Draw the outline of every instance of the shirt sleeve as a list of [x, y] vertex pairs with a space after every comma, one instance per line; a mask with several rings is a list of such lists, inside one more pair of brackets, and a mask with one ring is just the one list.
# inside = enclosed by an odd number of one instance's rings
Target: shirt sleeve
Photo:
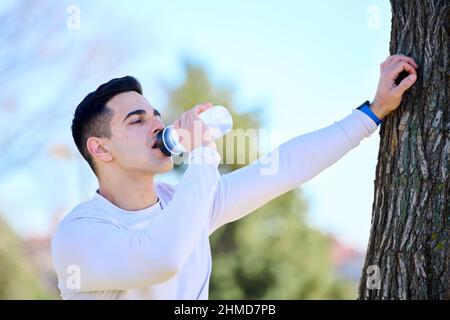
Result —
[[191, 254], [197, 243], [208, 227], [210, 211], [216, 187], [220, 177], [218, 170], [220, 157], [215, 150], [206, 147], [195, 149], [190, 155], [190, 163], [178, 185], [173, 198], [163, 210], [161, 215], [140, 229], [125, 229], [117, 227], [112, 221], [88, 214], [66, 221], [60, 225], [52, 241], [52, 251], [54, 264], [60, 279], [64, 281], [67, 268], [76, 265], [80, 273], [80, 288], [70, 288], [75, 292], [107, 290], [125, 290], [145, 287], [167, 281], [177, 273]]
[[291, 190], [312, 178], [344, 156], [349, 151], [359, 145], [361, 140], [371, 135], [377, 128], [373, 120], [360, 110], [354, 109], [351, 114], [327, 127], [296, 137], [286, 142], [264, 157], [247, 166], [222, 176], [215, 193], [214, 202], [211, 215], [210, 228], [210, 234], [224, 224], [240, 219], [275, 198]]

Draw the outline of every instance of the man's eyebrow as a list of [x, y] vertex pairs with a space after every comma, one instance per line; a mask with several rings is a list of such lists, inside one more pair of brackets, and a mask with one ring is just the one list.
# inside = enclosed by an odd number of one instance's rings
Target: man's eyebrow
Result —
[[126, 119], [133, 115], [142, 115], [146, 114], [146, 111], [142, 109], [137, 109], [139, 110], [135, 110], [131, 112], [129, 112], [123, 120], [124, 123]]
[[158, 116], [161, 117], [161, 116], [160, 112], [156, 109], [154, 109], [153, 114], [154, 116]]
[[[126, 119], [133, 115], [142, 115], [146, 114], [146, 111], [142, 109], [138, 109], [128, 113], [124, 119], [123, 120], [124, 123]], [[153, 110], [153, 114], [156, 118], [156, 116], [161, 117], [161, 115], [159, 111], [155, 109]]]

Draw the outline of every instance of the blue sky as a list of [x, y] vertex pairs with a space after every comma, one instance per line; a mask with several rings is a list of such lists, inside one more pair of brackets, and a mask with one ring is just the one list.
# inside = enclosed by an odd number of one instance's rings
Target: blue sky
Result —
[[[236, 107], [244, 111], [246, 106], [265, 105], [265, 127], [278, 130], [281, 134], [277, 142], [326, 126], [344, 117], [363, 102], [373, 98], [378, 80], [379, 65], [388, 55], [390, 32], [390, 5], [388, 1], [347, 0], [343, 1], [139, 1], [103, 1], [67, 1], [80, 7], [81, 29], [66, 32], [65, 37], [88, 38], [94, 34], [110, 41], [123, 41], [132, 58], [123, 60], [112, 72], [104, 71], [101, 76], [106, 81], [113, 77], [131, 74], [141, 80], [146, 96], [154, 106], [166, 105], [166, 98], [161, 89], [161, 82], [175, 84], [182, 81], [180, 58], [187, 55], [205, 63], [217, 84], [231, 84], [236, 90]], [[309, 216], [310, 222], [323, 230], [335, 233], [340, 239], [361, 249], [365, 249], [369, 235], [374, 181], [379, 140], [378, 131], [337, 163], [303, 186], [310, 205]], [[24, 235], [45, 231], [51, 220], [50, 213], [59, 208], [63, 211], [90, 196], [95, 188], [95, 182], [87, 167], [79, 157], [71, 160], [52, 160], [37, 164], [31, 164], [0, 182], [0, 198], [1, 208], [15, 228]], [[70, 143], [70, 113], [54, 126], [56, 136], [52, 140]], [[374, 28], [369, 24], [374, 15], [379, 13], [379, 27]], [[46, 177], [44, 167], [60, 173], [54, 177]], [[82, 51], [83, 47], [67, 49]], [[62, 12], [62, 18], [67, 17], [67, 12]], [[173, 177], [160, 177], [170, 181]]]

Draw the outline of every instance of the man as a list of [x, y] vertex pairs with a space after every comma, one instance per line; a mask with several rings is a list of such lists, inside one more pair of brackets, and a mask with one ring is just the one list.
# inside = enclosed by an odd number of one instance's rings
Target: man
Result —
[[[155, 175], [170, 171], [173, 167], [172, 158], [164, 155], [155, 145], [156, 134], [164, 128], [159, 112], [143, 97], [140, 83], [132, 77], [113, 79], [88, 95], [77, 107], [72, 126], [73, 137], [80, 152], [92, 168], [99, 181], [99, 188], [92, 199], [77, 206], [61, 221], [52, 241], [52, 253], [62, 298], [67, 299], [207, 299], [211, 265], [209, 237], [220, 226], [243, 217], [278, 196], [300, 185], [333, 164], [375, 131], [380, 121], [399, 106], [403, 94], [417, 79], [416, 64], [412, 59], [403, 55], [393, 55], [380, 65], [381, 73], [377, 91], [372, 104], [366, 103], [346, 117], [325, 128], [291, 139], [273, 151], [278, 154], [278, 171], [273, 174], [261, 174], [261, 165], [257, 162], [221, 177], [218, 171], [219, 156], [208, 129], [197, 116], [213, 104], [201, 104], [184, 113], [174, 124], [175, 128], [193, 135], [195, 125], [200, 123], [201, 138], [182, 142], [189, 153], [190, 164], [176, 187], [154, 181]], [[408, 75], [397, 86], [396, 81], [402, 72]]]

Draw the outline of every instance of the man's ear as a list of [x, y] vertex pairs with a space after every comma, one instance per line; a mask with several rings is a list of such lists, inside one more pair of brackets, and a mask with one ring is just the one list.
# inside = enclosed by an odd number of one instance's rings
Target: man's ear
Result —
[[113, 160], [113, 156], [112, 154], [102, 139], [95, 137], [89, 137], [86, 143], [87, 143], [87, 148], [92, 157], [98, 160], [108, 162]]

